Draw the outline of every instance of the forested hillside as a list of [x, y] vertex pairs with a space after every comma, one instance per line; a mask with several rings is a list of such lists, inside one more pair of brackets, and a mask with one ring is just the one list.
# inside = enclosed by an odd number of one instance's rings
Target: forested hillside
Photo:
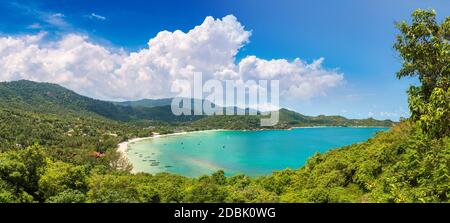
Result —
[[170, 105], [172, 100], [172, 98], [165, 98], [161, 99], [144, 99], [133, 101], [114, 102], [111, 102], [118, 105], [134, 107], [153, 107]]
[[94, 99], [80, 95], [59, 85], [47, 83], [41, 83], [24, 80], [19, 81], [5, 82], [0, 83], [0, 107], [7, 108], [14, 108], [41, 113], [62, 114], [69, 112], [74, 112], [87, 114], [95, 116], [102, 116], [109, 119], [120, 121], [147, 120], [154, 120], [170, 122], [182, 122], [194, 120], [201, 117], [183, 116], [176, 116], [172, 114], [170, 106], [148, 107], [134, 107], [117, 105], [111, 102]]
[[5, 152], [0, 155], [0, 202], [29, 202], [33, 201], [50, 202], [439, 202], [448, 201], [450, 184], [449, 180], [450, 138], [434, 139], [430, 138], [411, 122], [405, 121], [387, 132], [382, 132], [367, 142], [334, 150], [324, 154], [318, 154], [309, 159], [306, 165], [296, 170], [285, 169], [264, 177], [253, 178], [243, 175], [227, 177], [220, 171], [212, 175], [193, 179], [177, 175], [164, 173], [155, 175], [143, 174], [131, 174], [125, 171], [116, 171], [103, 165], [77, 165], [48, 158], [44, 150], [38, 146], [33, 146], [26, 149]]
[[[188, 115], [177, 116], [172, 114], [170, 103], [171, 99], [151, 100], [144, 100], [133, 102], [127, 102], [115, 103], [93, 99], [78, 94], [72, 91], [55, 84], [32, 82], [33, 81], [19, 80], [21, 81], [4, 82], [0, 83], [0, 108], [7, 109], [15, 109], [34, 112], [41, 114], [64, 115], [68, 113], [85, 116], [106, 118], [112, 120], [127, 122], [147, 120], [150, 121], [160, 121], [170, 123], [174, 126], [181, 125], [188, 126], [193, 122], [193, 128], [209, 129], [214, 128], [235, 129], [239, 126], [239, 129], [258, 129], [260, 116], [250, 117], [217, 115], [219, 116], [210, 117], [203, 115], [198, 116]], [[298, 126], [316, 126], [320, 125], [337, 126], [392, 126], [393, 122], [389, 120], [380, 121], [373, 119], [350, 119], [340, 116], [307, 116], [285, 109], [280, 109], [280, 123], [273, 128], [286, 128]], [[191, 99], [192, 108], [196, 99]], [[154, 102], [156, 105], [149, 105]]]
[[[324, 115], [314, 116], [309, 116], [300, 114], [294, 111], [283, 108], [279, 110], [280, 120], [278, 124], [272, 127], [264, 127], [268, 128], [284, 129], [293, 127], [316, 126], [371, 126], [390, 127], [395, 123], [390, 120], [377, 120], [372, 118], [362, 119], [349, 119], [342, 116], [328, 116]], [[220, 115], [208, 117], [203, 117], [193, 121], [192, 125], [190, 125], [191, 129], [259, 129], [261, 128], [259, 120], [268, 116], [261, 116], [259, 111], [253, 111], [259, 114], [258, 116], [248, 116], [244, 117], [240, 116], [224, 116]], [[114, 104], [138, 108], [139, 107], [169, 107], [171, 103], [172, 98], [167, 98], [163, 99], [145, 99], [134, 101], [114, 102]], [[235, 112], [239, 109], [246, 114], [250, 113], [248, 109], [244, 110], [243, 109], [234, 107], [233, 109]], [[194, 108], [195, 99], [191, 99], [191, 107]], [[225, 115], [226, 113], [226, 108], [222, 108]], [[203, 104], [204, 100], [196, 101]]]

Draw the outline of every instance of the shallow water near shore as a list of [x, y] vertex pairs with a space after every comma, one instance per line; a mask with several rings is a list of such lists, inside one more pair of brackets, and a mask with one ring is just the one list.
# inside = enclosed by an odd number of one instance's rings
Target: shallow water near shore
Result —
[[252, 176], [257, 176], [270, 173], [275, 170], [281, 170], [287, 168], [298, 168], [304, 165], [306, 160], [317, 152], [325, 152], [331, 149], [365, 141], [379, 131], [387, 130], [387, 128], [373, 127], [362, 128], [350, 127], [322, 127], [318, 128], [295, 128], [291, 130], [240, 131], [204, 131], [172, 136], [153, 138], [131, 143], [126, 153], [134, 168], [133, 172], [145, 172], [150, 173], [169, 172], [191, 177], [195, 177], [205, 174], [209, 174], [220, 169], [225, 171], [226, 176], [241, 173]]

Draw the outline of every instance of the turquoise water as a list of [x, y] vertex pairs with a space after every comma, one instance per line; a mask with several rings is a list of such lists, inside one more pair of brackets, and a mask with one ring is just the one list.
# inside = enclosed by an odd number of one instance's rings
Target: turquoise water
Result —
[[134, 171], [151, 173], [170, 172], [192, 177], [208, 174], [221, 169], [225, 171], [226, 175], [231, 175], [242, 173], [253, 176], [268, 174], [275, 170], [281, 170], [287, 168], [300, 168], [308, 158], [317, 152], [325, 152], [331, 149], [359, 142], [365, 141], [379, 131], [385, 130], [388, 128], [362, 128], [340, 127], [320, 127], [318, 128], [297, 128], [289, 130], [243, 131], [212, 131], [194, 132], [181, 135], [168, 136], [144, 140], [131, 144], [127, 152], [127, 156], [133, 165]]

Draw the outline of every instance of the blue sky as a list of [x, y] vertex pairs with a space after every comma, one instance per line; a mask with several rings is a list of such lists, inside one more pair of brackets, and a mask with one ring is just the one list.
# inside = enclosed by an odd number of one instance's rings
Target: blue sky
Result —
[[297, 57], [311, 64], [315, 59], [324, 58], [323, 67], [329, 70], [335, 70], [344, 75], [344, 80], [337, 86], [327, 90], [324, 94], [306, 100], [282, 99], [282, 105], [310, 115], [327, 114], [339, 114], [349, 117], [362, 118], [370, 116], [381, 119], [397, 119], [401, 116], [407, 116], [407, 100], [405, 91], [410, 84], [415, 83], [414, 79], [396, 79], [395, 72], [399, 69], [401, 61], [392, 47], [397, 32], [394, 25], [395, 21], [408, 20], [412, 11], [417, 8], [435, 8], [440, 19], [450, 15], [450, 2], [443, 0], [430, 1], [400, 0], [363, 1], [357, 0], [327, 1], [237, 1], [233, 0], [221, 1], [97, 1], [61, 1], [1, 1], [0, 6], [0, 36], [36, 35], [41, 32], [46, 32], [46, 41], [60, 38], [68, 33], [78, 33], [89, 37], [89, 41], [111, 49], [133, 52], [147, 47], [147, 42], [163, 30], [173, 31], [178, 29], [187, 32], [203, 22], [206, 16], [221, 18], [230, 14], [234, 15], [242, 26], [252, 32], [248, 43], [240, 49], [234, 60], [239, 61], [249, 55], [254, 55], [264, 60], [281, 59], [293, 60]]

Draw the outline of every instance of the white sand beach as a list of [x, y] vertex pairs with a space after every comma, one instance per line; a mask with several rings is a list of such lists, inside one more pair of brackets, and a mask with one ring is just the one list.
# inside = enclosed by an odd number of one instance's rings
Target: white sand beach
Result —
[[173, 136], [182, 135], [190, 133], [195, 133], [213, 131], [227, 131], [223, 129], [214, 129], [212, 130], [203, 130], [187, 132], [186, 131], [174, 133], [166, 134], [153, 133], [153, 136], [136, 138], [129, 139], [128, 141], [122, 142], [118, 144], [117, 150], [121, 155], [124, 159], [128, 159], [127, 156], [126, 151], [128, 150], [129, 146], [129, 144], [137, 142], [144, 140], [155, 138], [166, 137]]
[[118, 146], [117, 150], [122, 156], [126, 158], [126, 152], [128, 149], [130, 143], [133, 143], [144, 140], [149, 139], [163, 137], [179, 135], [186, 134], [189, 132], [176, 132], [178, 133], [163, 134], [163, 135], [156, 133], [155, 132], [153, 136], [146, 137], [134, 138], [124, 142], [119, 143]]

